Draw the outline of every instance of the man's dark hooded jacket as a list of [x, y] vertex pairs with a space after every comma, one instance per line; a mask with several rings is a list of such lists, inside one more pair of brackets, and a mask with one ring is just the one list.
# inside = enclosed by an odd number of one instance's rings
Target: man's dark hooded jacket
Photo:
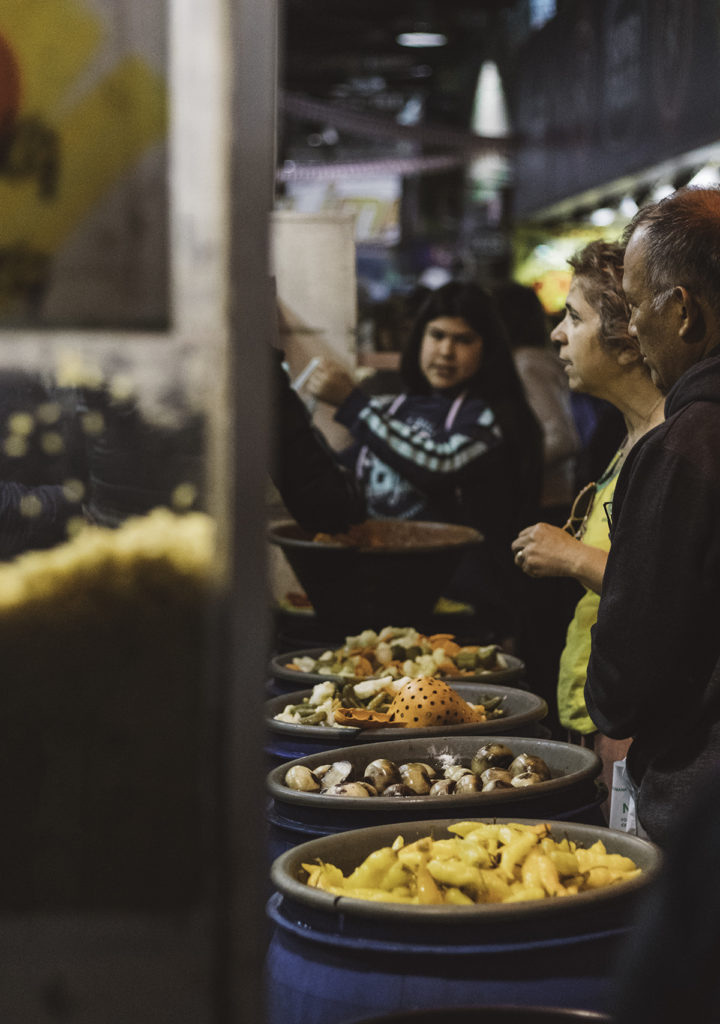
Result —
[[588, 709], [599, 730], [615, 738], [634, 737], [627, 760], [631, 778], [638, 787], [638, 817], [651, 838], [664, 844], [678, 812], [707, 769], [720, 763], [720, 346], [681, 377], [666, 397], [665, 422], [649, 432], [632, 448], [618, 481], [611, 511], [611, 547], [592, 644], [585, 694]]

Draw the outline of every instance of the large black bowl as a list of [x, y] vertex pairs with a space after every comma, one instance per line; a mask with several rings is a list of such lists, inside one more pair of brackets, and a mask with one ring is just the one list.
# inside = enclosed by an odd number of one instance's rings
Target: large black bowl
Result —
[[443, 942], [461, 943], [479, 929], [492, 924], [498, 939], [505, 928], [514, 928], [522, 920], [526, 928], [546, 926], [557, 934], [563, 932], [574, 916], [592, 914], [597, 927], [608, 927], [617, 916], [627, 920], [628, 908], [656, 875], [662, 861], [659, 849], [651, 843], [628, 833], [572, 822], [550, 822], [552, 838], [559, 840], [565, 837], [586, 847], [602, 840], [608, 853], [616, 853], [632, 858], [643, 873], [627, 881], [563, 898], [511, 903], [491, 903], [468, 906], [436, 906], [378, 902], [331, 894], [305, 885], [303, 865], [320, 861], [336, 865], [347, 875], [372, 852], [392, 843], [400, 835], [409, 843], [428, 835], [441, 839], [451, 837], [448, 826], [462, 820], [501, 822], [512, 821], [535, 824], [544, 819], [515, 817], [459, 816], [448, 819], [431, 819], [406, 823], [390, 823], [323, 836], [290, 849], [274, 860], [271, 869], [272, 881], [277, 890], [297, 907], [304, 906], [330, 921], [343, 916], [361, 920], [385, 942], [390, 942], [394, 928], [414, 934], [419, 942], [422, 933], [437, 942], [439, 929], [443, 928]]
[[389, 623], [400, 621], [424, 621], [430, 617], [444, 587], [453, 575], [466, 548], [483, 542], [482, 534], [469, 527], [431, 522], [398, 520], [386, 521], [376, 520], [362, 525], [368, 539], [367, 546], [318, 541], [293, 521], [278, 522], [269, 527], [269, 540], [280, 547], [324, 625], [342, 635], [363, 628], [381, 629]]

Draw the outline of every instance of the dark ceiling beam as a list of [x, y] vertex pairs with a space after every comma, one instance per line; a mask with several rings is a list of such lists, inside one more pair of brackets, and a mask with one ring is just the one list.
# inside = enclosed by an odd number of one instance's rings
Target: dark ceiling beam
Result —
[[350, 177], [365, 177], [395, 175], [409, 177], [442, 173], [464, 166], [470, 157], [457, 154], [395, 158], [390, 157], [376, 160], [361, 160], [350, 162], [338, 162], [303, 164], [292, 161], [287, 162], [276, 172], [276, 180], [281, 183], [304, 181], [340, 180]]
[[324, 125], [329, 125], [355, 136], [415, 141], [424, 145], [439, 147], [478, 155], [492, 153], [511, 155], [517, 145], [513, 137], [489, 137], [429, 124], [410, 126], [402, 125], [393, 120], [362, 113], [338, 104], [314, 100], [298, 94], [281, 91], [279, 95], [279, 107], [283, 114], [291, 119], [318, 122]]

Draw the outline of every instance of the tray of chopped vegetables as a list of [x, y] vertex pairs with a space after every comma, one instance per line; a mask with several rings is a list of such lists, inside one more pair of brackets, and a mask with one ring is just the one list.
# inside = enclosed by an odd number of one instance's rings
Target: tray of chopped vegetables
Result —
[[452, 681], [491, 680], [495, 683], [508, 684], [524, 677], [525, 665], [520, 659], [504, 651], [497, 645], [460, 644], [452, 633], [423, 634], [411, 627], [396, 627], [388, 626], [379, 631], [365, 630], [355, 636], [347, 636], [343, 644], [336, 649], [314, 648], [279, 654], [271, 658], [270, 669], [275, 679], [300, 684], [313, 684], [326, 679], [355, 680], [390, 676], [396, 679], [407, 676], [430, 675]]
[[352, 717], [344, 719], [338, 714], [340, 709], [351, 709], [361, 713], [386, 712], [407, 684], [406, 680], [386, 679], [337, 682], [329, 679], [318, 683], [311, 689], [283, 694], [266, 702], [266, 723], [270, 731], [308, 738], [325, 738], [329, 748], [335, 736], [341, 741], [369, 741], [389, 738], [493, 732], [520, 732], [534, 727], [547, 713], [547, 705], [542, 698], [527, 691], [488, 683], [466, 682], [453, 684], [452, 689], [458, 701], [470, 707], [476, 714], [469, 716], [453, 716], [452, 722], [438, 720], [437, 725], [426, 718], [416, 724], [410, 715], [400, 715], [401, 721], [371, 723], [373, 728], [362, 727], [369, 723], [340, 724], [338, 718], [352, 722]]

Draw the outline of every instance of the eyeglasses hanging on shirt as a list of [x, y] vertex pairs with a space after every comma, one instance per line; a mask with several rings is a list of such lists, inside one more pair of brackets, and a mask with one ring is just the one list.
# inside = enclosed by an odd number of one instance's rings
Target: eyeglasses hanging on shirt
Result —
[[[597, 491], [597, 486], [596, 482], [590, 482], [579, 492], [574, 501], [568, 519], [562, 529], [572, 535], [576, 540], [582, 540], [587, 528], [587, 524], [592, 511], [595, 495]], [[613, 503], [612, 499], [603, 503], [603, 509], [609, 526], [612, 526], [612, 513]]]
[[596, 491], [596, 482], [590, 482], [579, 492], [574, 501], [568, 518], [562, 529], [569, 533], [577, 540], [581, 540], [586, 530], [589, 517], [591, 512]]

